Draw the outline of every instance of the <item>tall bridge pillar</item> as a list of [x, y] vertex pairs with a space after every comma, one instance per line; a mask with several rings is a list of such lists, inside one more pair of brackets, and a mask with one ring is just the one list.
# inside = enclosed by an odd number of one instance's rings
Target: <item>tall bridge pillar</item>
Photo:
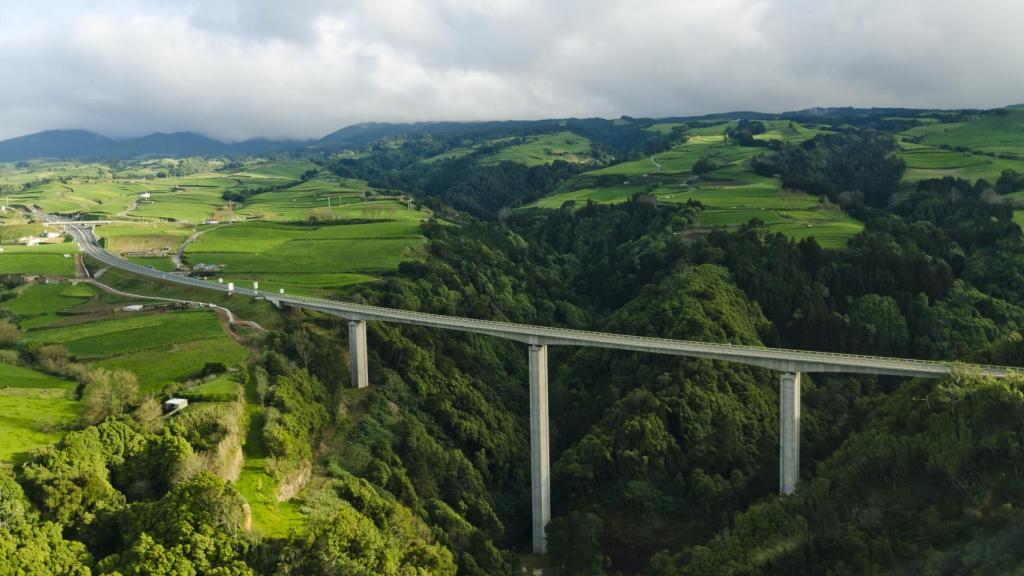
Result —
[[534, 554], [546, 554], [546, 539], [545, 530], [550, 520], [550, 476], [548, 398], [548, 358], [546, 345], [531, 345], [529, 350], [530, 407], [531, 459], [532, 515], [532, 541]]
[[367, 354], [366, 321], [349, 321], [349, 357], [352, 386], [356, 388], [364, 388], [368, 386], [368, 365]]
[[783, 373], [780, 379], [780, 495], [791, 495], [795, 490], [799, 479], [800, 463], [799, 453], [800, 447], [800, 388], [801, 372]]

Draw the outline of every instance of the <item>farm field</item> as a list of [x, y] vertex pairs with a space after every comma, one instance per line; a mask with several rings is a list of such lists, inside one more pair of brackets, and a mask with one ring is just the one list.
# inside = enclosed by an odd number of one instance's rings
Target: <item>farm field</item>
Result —
[[211, 401], [220, 401], [219, 398], [228, 398], [237, 395], [241, 389], [233, 374], [227, 373], [183, 390], [178, 393], [179, 396], [183, 396], [192, 400], [204, 400], [211, 397]]
[[424, 240], [420, 233], [418, 221], [399, 221], [364, 224], [341, 224], [318, 226], [269, 223], [243, 223], [227, 225], [205, 233], [187, 247], [185, 254], [191, 264], [201, 263], [225, 266], [222, 275], [225, 280], [258, 280], [262, 289], [273, 290], [280, 288], [310, 292], [372, 280], [371, 274], [394, 270], [401, 261], [419, 258]]
[[[0, 274], [19, 274], [72, 277], [75, 273], [73, 255], [78, 252], [77, 244], [70, 242], [65, 242], [54, 244], [42, 244], [34, 246], [14, 245], [5, 245], [0, 256]], [[71, 257], [65, 257], [66, 253]]]
[[592, 161], [591, 153], [592, 147], [589, 139], [567, 131], [528, 137], [525, 143], [509, 146], [482, 160], [482, 164], [495, 164], [507, 161], [533, 166], [552, 163], [556, 160], [561, 160], [573, 163], [584, 163]]
[[132, 183], [124, 183], [112, 181], [83, 182], [68, 179], [67, 183], [56, 181], [45, 182], [26, 190], [10, 195], [10, 205], [28, 208], [36, 206], [47, 212], [64, 214], [89, 212], [101, 216], [112, 216], [126, 211], [132, 206], [138, 193], [146, 190], [145, 185]]
[[17, 291], [17, 297], [2, 304], [3, 308], [16, 316], [19, 324], [24, 330], [48, 325], [60, 319], [62, 314], [67, 315], [74, 308], [88, 302], [96, 296], [96, 291], [92, 286], [83, 283], [75, 285], [66, 283], [52, 284], [39, 284], [33, 283]]
[[76, 423], [80, 412], [80, 403], [73, 398], [75, 383], [48, 375], [23, 367], [0, 363], [0, 448], [0, 462], [20, 461], [26, 456], [28, 451], [58, 441], [63, 435], [65, 430]]
[[184, 188], [180, 190], [165, 190], [153, 191], [150, 201], [141, 204], [131, 212], [131, 216], [166, 219], [192, 224], [199, 223], [212, 217], [222, 209], [225, 203], [221, 195], [224, 189], [212, 184], [208, 185]]
[[24, 185], [58, 177], [91, 178], [110, 178], [112, 174], [110, 167], [103, 164], [66, 161], [42, 160], [31, 160], [24, 162], [0, 162], [0, 179], [6, 185], [20, 188]]
[[917, 143], [934, 147], [945, 145], [955, 148], [961, 147], [974, 151], [993, 153], [1006, 153], [1024, 156], [1024, 109], [1005, 109], [1005, 115], [991, 114], [960, 122], [944, 123], [935, 123], [912, 128], [901, 133], [905, 139], [911, 139]]
[[906, 162], [907, 168], [903, 179], [907, 182], [914, 182], [931, 178], [940, 178], [948, 176], [975, 180], [983, 178], [994, 183], [1004, 170], [1013, 170], [1024, 174], [1024, 160], [1007, 159], [943, 149], [902, 141], [897, 154]]
[[242, 207], [237, 209], [236, 215], [250, 219], [285, 221], [308, 221], [313, 214], [320, 219], [327, 217], [342, 220], [370, 220], [379, 219], [400, 220], [420, 220], [428, 217], [429, 213], [409, 207], [395, 197], [378, 195], [362, 180], [336, 178], [332, 176], [316, 178], [282, 190], [257, 194], [247, 199]]
[[[686, 140], [672, 149], [648, 158], [617, 164], [585, 173], [577, 180], [578, 186], [571, 186], [536, 201], [524, 208], [558, 209], [567, 201], [608, 203], [623, 202], [639, 192], [649, 194], [666, 203], [684, 203], [698, 200], [704, 207], [699, 220], [701, 227], [738, 226], [756, 218], [765, 223], [769, 229], [796, 239], [813, 236], [825, 247], [840, 246], [864, 227], [860, 222], [835, 209], [819, 209], [819, 198], [804, 193], [783, 190], [779, 180], [755, 174], [747, 164], [748, 159], [766, 152], [764, 148], [739, 146], [727, 143], [723, 132], [736, 123], [730, 122], [694, 128], [688, 131]], [[755, 136], [761, 140], [802, 141], [824, 131], [786, 121], [764, 121], [767, 132]], [[703, 158], [711, 160], [719, 167], [698, 179], [692, 173], [693, 164]], [[599, 185], [619, 176], [619, 183]], [[670, 130], [677, 124], [666, 124], [661, 129]]]
[[425, 159], [421, 161], [421, 163], [428, 164], [460, 158], [476, 151], [476, 147], [458, 147]]
[[155, 222], [140, 222], [136, 223], [112, 224], [101, 225], [94, 228], [96, 237], [103, 240], [104, 247], [109, 251], [121, 255], [129, 253], [158, 253], [174, 251], [195, 229], [190, 226], [177, 223]]
[[44, 343], [61, 344], [81, 360], [109, 368], [124, 368], [136, 373], [142, 390], [149, 392], [158, 392], [166, 382], [184, 379], [198, 372], [208, 362], [220, 362], [226, 365], [233, 365], [245, 360], [249, 351], [225, 334], [215, 313], [206, 309], [155, 313], [132, 313], [120, 312], [102, 319], [56, 326], [29, 331], [26, 335], [29, 339]]
[[203, 310], [167, 313], [119, 312], [109, 319], [66, 325], [30, 332], [30, 338], [41, 342], [62, 344], [73, 354], [84, 360], [121, 354], [144, 348], [165, 348], [171, 345], [192, 340], [214, 338], [222, 334], [221, 325], [213, 312]]
[[110, 368], [123, 368], [136, 372], [141, 388], [146, 392], [159, 392], [166, 382], [185, 379], [200, 371], [207, 362], [220, 362], [230, 367], [248, 358], [249, 350], [225, 334], [215, 312], [211, 310], [178, 310], [159, 312], [124, 312], [118, 310], [130, 301], [101, 291], [87, 284], [63, 284], [32, 284], [18, 291], [16, 297], [1, 303], [0, 307], [13, 314], [27, 340], [64, 346], [81, 361]]
[[185, 380], [195, 375], [208, 363], [221, 363], [227, 366], [239, 365], [249, 357], [249, 350], [236, 342], [222, 332], [219, 336], [201, 340], [180, 341], [164, 348], [144, 348], [94, 362], [98, 365], [110, 369], [125, 369], [136, 373], [142, 392], [158, 393], [166, 383]]
[[645, 130], [662, 134], [670, 134], [674, 128], [687, 126], [682, 122], [663, 122], [653, 124], [645, 128]]

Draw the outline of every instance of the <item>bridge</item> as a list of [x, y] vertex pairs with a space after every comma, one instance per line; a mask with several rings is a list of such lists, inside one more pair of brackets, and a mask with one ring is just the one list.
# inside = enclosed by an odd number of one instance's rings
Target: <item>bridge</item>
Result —
[[1005, 377], [1015, 371], [1010, 367], [884, 357], [690, 341], [567, 329], [439, 315], [331, 300], [264, 292], [255, 288], [239, 287], [156, 270], [117, 257], [99, 246], [91, 229], [69, 221], [64, 228], [79, 244], [83, 252], [106, 265], [158, 280], [205, 289], [266, 299], [278, 307], [286, 305], [321, 312], [348, 320], [351, 383], [358, 388], [368, 387], [366, 321], [394, 322], [485, 335], [518, 341], [528, 345], [529, 372], [532, 500], [532, 543], [534, 554], [546, 553], [545, 529], [550, 519], [550, 477], [547, 355], [549, 346], [582, 346], [700, 358], [744, 364], [780, 372], [780, 494], [787, 495], [795, 491], [799, 477], [800, 384], [801, 373], [844, 373], [939, 378], [957, 369], [994, 377]]

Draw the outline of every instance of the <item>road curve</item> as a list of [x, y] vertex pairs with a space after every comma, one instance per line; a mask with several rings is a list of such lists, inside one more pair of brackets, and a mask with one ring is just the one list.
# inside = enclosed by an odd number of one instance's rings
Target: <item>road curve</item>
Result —
[[[852, 373], [937, 378], [957, 369], [1002, 378], [1016, 370], [1010, 367], [908, 359], [677, 340], [528, 325], [440, 315], [331, 300], [263, 292], [236, 286], [232, 292], [242, 295], [263, 298], [274, 303], [318, 311], [352, 320], [367, 320], [403, 323], [494, 336], [532, 344], [596, 347], [631, 351], [676, 355], [733, 362], [786, 372]], [[228, 293], [228, 285], [159, 271], [114, 256], [99, 246], [91, 230], [78, 224], [68, 223], [66, 229], [88, 255], [110, 266], [158, 280]]]

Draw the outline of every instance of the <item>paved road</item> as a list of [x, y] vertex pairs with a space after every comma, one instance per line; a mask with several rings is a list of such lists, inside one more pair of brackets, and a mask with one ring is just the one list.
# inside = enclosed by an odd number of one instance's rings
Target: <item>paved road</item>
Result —
[[654, 173], [660, 172], [662, 165], [657, 161], [656, 156], [657, 155], [651, 155], [650, 160], [655, 167]]
[[[352, 320], [369, 320], [402, 323], [489, 335], [534, 344], [584, 346], [695, 357], [734, 362], [786, 372], [836, 372], [938, 378], [957, 368], [1002, 378], [1014, 369], [1008, 367], [882, 357], [676, 340], [527, 325], [439, 315], [330, 300], [262, 292], [236, 285], [234, 292], [240, 295], [264, 298], [272, 302], [323, 312]], [[91, 230], [75, 224], [69, 224], [65, 227], [88, 255], [110, 266], [156, 279], [215, 291], [228, 292], [228, 285], [160, 271], [133, 263], [108, 253], [97, 244]]]

